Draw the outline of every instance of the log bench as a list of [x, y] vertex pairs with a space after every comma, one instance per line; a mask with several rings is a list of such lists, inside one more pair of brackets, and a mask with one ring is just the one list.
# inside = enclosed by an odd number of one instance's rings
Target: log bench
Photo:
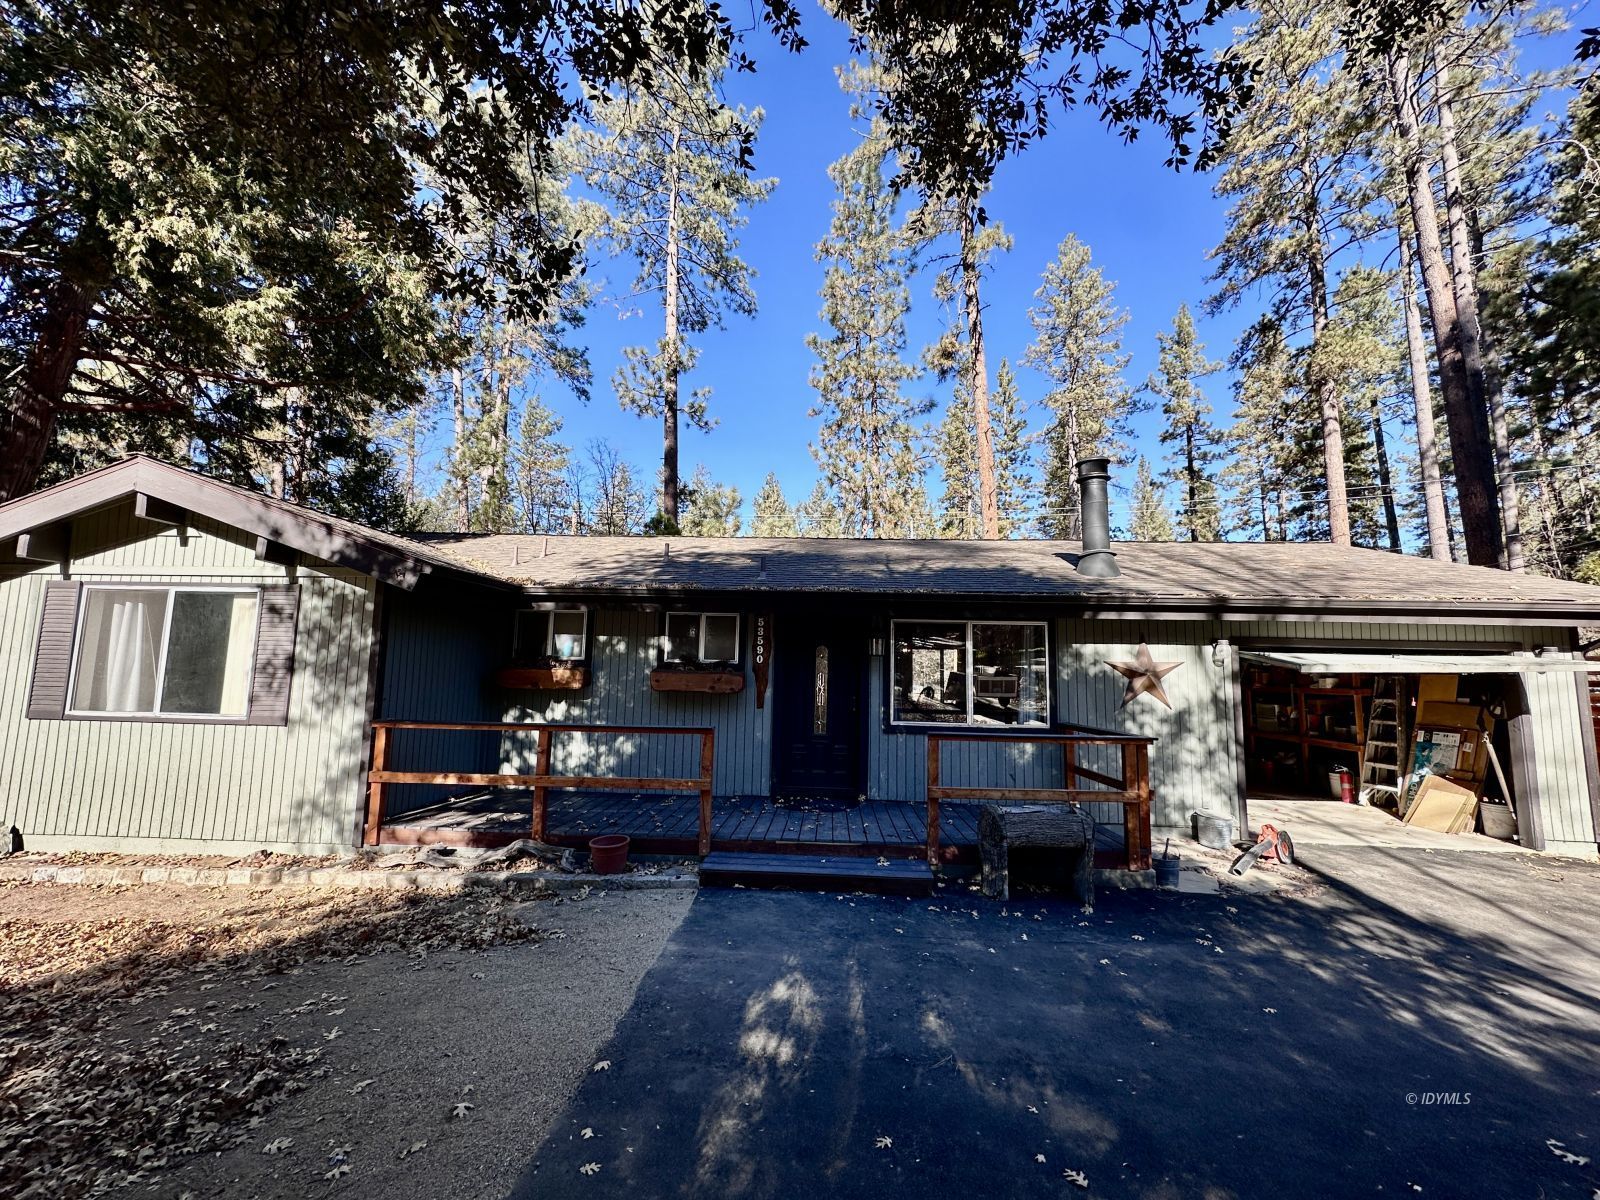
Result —
[[1042, 847], [1062, 850], [1068, 856], [1070, 889], [1073, 899], [1090, 909], [1093, 903], [1093, 864], [1095, 825], [1093, 818], [1075, 804], [1004, 805], [991, 803], [981, 806], [978, 825], [983, 894], [989, 899], [1009, 900], [1009, 850], [1018, 847]]

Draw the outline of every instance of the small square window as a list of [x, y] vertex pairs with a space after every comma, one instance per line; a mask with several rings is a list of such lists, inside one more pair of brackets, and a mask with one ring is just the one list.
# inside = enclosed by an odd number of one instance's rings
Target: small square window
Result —
[[740, 622], [738, 614], [717, 613], [669, 612], [665, 617], [662, 656], [664, 662], [690, 664], [733, 663], [739, 661], [739, 634]]
[[519, 610], [516, 615], [513, 653], [514, 661], [522, 665], [532, 665], [551, 660], [574, 661], [583, 659], [586, 655], [587, 609], [580, 608], [562, 608], [542, 607]]

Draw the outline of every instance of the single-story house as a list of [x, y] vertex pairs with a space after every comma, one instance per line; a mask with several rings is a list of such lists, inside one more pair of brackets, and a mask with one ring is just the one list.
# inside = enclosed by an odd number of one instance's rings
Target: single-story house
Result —
[[1132, 866], [1147, 864], [1151, 841], [1203, 810], [1247, 828], [1246, 802], [1259, 792], [1328, 796], [1343, 767], [1362, 785], [1399, 784], [1401, 731], [1421, 694], [1477, 715], [1497, 768], [1482, 787], [1510, 804], [1519, 838], [1528, 848], [1592, 856], [1598, 839], [1596, 761], [1579, 627], [1600, 625], [1600, 588], [1328, 544], [1109, 543], [1101, 465], [1086, 462], [1086, 543], [508, 535], [396, 537], [136, 455], [0, 507], [0, 829], [14, 826], [26, 848], [241, 854], [258, 849], [321, 854], [382, 842], [486, 844], [529, 835], [576, 842], [599, 830], [629, 831], [639, 849], [820, 845], [835, 853], [959, 856], [973, 839], [969, 800], [985, 796], [1086, 801]]

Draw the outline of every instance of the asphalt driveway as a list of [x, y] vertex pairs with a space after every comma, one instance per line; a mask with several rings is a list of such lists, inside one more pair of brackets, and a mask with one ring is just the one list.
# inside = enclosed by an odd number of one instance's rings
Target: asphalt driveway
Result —
[[1025, 1197], [1542, 1196], [1591, 1198], [1599, 1175], [1600, 1127], [1600, 868], [1520, 856], [1317, 848], [1307, 854], [1319, 881], [1307, 894], [1242, 896], [1104, 895], [1092, 916], [1060, 901], [989, 905], [961, 890], [927, 901], [741, 891], [702, 893], [641, 986], [612, 1041], [511, 1191], [514, 1197], [872, 1197], [950, 1195]]

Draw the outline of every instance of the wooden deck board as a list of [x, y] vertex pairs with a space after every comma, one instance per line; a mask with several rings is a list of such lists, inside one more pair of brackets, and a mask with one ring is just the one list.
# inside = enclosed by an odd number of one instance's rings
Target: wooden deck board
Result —
[[[803, 851], [897, 857], [915, 855], [926, 842], [925, 810], [921, 802], [872, 800], [841, 812], [819, 812], [785, 806], [754, 797], [717, 797], [713, 803], [712, 837], [714, 849]], [[638, 853], [692, 854], [698, 834], [698, 800], [693, 794], [637, 796], [615, 793], [560, 792], [550, 795], [547, 836], [553, 842], [581, 847], [601, 833], [628, 833]], [[433, 842], [462, 845], [500, 845], [529, 835], [532, 813], [523, 793], [484, 792], [419, 809], [384, 824], [385, 842], [411, 844]], [[975, 861], [978, 804], [948, 801], [941, 805], [941, 849], [951, 861]], [[1123, 845], [1120, 825], [1098, 824], [1096, 846], [1101, 855], [1115, 856]]]

